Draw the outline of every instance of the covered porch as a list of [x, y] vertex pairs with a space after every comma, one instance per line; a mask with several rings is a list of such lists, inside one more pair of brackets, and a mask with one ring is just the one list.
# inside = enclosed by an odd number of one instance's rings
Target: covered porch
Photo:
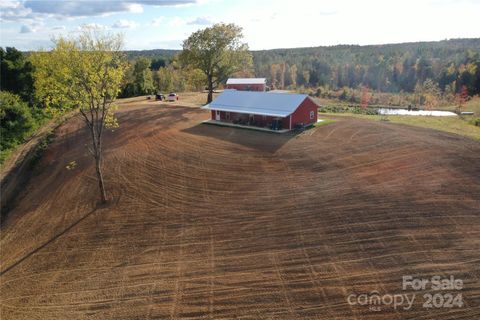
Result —
[[254, 130], [266, 132], [279, 133], [285, 133], [291, 131], [288, 129], [280, 129], [274, 130], [267, 127], [262, 127], [250, 125], [236, 124], [232, 122], [223, 121], [219, 120], [215, 120], [209, 119], [211, 120], [206, 120], [201, 123], [221, 126], [230, 127], [234, 127], [244, 129]]
[[243, 113], [226, 111], [218, 110], [211, 110], [211, 118], [210, 122], [220, 124], [225, 124], [229, 126], [233, 126], [245, 128], [265, 129], [261, 131], [285, 132], [290, 130], [290, 116], [284, 117], [275, 116], [271, 115], [264, 115], [249, 113]]

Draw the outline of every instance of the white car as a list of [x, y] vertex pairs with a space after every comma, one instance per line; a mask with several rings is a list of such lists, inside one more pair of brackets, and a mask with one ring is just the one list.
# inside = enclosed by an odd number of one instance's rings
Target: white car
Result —
[[166, 98], [167, 101], [172, 102], [177, 101], [179, 98], [177, 94], [175, 93], [170, 93]]

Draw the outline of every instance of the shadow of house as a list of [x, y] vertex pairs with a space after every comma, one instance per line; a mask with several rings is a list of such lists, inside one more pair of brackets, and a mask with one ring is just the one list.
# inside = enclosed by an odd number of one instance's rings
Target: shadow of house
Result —
[[266, 153], [273, 154], [291, 139], [297, 135], [293, 132], [290, 132], [282, 134], [273, 133], [230, 127], [217, 126], [201, 123], [194, 126], [180, 130], [183, 132], [194, 135], [198, 135], [216, 139], [233, 144], [235, 144]]

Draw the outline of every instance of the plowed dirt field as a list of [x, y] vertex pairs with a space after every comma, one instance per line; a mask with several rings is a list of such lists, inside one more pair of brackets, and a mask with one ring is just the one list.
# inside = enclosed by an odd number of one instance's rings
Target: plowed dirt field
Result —
[[[98, 191], [91, 158], [85, 150], [88, 134], [79, 118], [71, 119], [56, 131], [57, 136], [35, 168], [28, 183], [15, 200], [1, 228], [0, 319], [196, 319], [200, 318], [279, 319], [480, 319], [480, 142], [436, 131], [390, 123], [343, 118], [298, 134], [274, 134], [201, 124], [210, 115], [199, 108], [130, 102], [118, 112], [120, 128], [105, 136], [105, 174], [110, 203], [105, 206], [97, 206]], [[422, 278], [453, 276], [463, 280], [463, 307], [425, 309], [424, 293], [435, 293], [430, 287], [417, 291], [401, 289], [404, 274]], [[350, 305], [347, 297], [374, 291], [380, 294], [417, 294], [411, 310], [385, 304], [374, 310], [367, 305]], [[76, 160], [76, 168], [69, 170], [65, 165]]]

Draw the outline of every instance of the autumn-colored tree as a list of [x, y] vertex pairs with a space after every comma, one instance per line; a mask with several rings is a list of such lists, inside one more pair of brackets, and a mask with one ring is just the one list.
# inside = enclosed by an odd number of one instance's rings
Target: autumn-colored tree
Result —
[[424, 97], [425, 109], [429, 110], [433, 110], [434, 109], [438, 106], [441, 95], [441, 92], [437, 83], [430, 79], [426, 79], [428, 80], [425, 80], [422, 86], [423, 96]]
[[35, 68], [35, 83], [36, 95], [50, 109], [54, 111], [59, 108], [66, 109], [79, 110], [89, 130], [91, 137], [89, 151], [95, 160], [95, 166], [102, 204], [106, 202], [107, 198], [103, 176], [103, 135], [105, 128], [117, 127], [118, 124], [113, 112], [115, 107], [113, 103], [120, 91], [120, 87], [126, 70], [126, 64], [121, 50], [123, 42], [122, 36], [103, 33], [99, 29], [86, 28], [77, 38], [65, 38], [61, 37], [55, 41], [55, 48], [51, 51], [34, 53], [31, 58]]
[[366, 109], [369, 105], [370, 104], [371, 96], [369, 92], [369, 90], [367, 86], [363, 86], [362, 91], [361, 101], [360, 105], [362, 109]]
[[281, 62], [283, 63], [279, 64], [279, 74], [280, 88], [284, 89], [285, 87], [285, 76], [286, 66], [285, 62]]
[[304, 70], [302, 73], [305, 87], [306, 86], [308, 86], [310, 81], [310, 72], [309, 70]]
[[298, 70], [296, 65], [295, 64], [291, 66], [290, 67], [290, 72], [291, 84], [294, 88], [296, 86], [297, 80], [297, 74]]
[[207, 103], [211, 102], [213, 98], [213, 90], [219, 83], [223, 82], [230, 76], [236, 72], [251, 68], [253, 64], [252, 56], [248, 49], [247, 44], [242, 42], [243, 37], [242, 32], [242, 28], [234, 24], [226, 24], [220, 23], [212, 26], [195, 32], [188, 37], [183, 43], [183, 50], [179, 57], [182, 63], [196, 69], [200, 69], [205, 75], [207, 79], [208, 91]]
[[469, 99], [468, 90], [466, 86], [464, 85], [463, 85], [460, 90], [460, 92], [456, 94], [456, 101], [458, 110], [460, 113], [465, 104]]
[[279, 82], [277, 78], [279, 66], [278, 64], [271, 64], [270, 67], [270, 78], [272, 89], [278, 89], [278, 82]]

